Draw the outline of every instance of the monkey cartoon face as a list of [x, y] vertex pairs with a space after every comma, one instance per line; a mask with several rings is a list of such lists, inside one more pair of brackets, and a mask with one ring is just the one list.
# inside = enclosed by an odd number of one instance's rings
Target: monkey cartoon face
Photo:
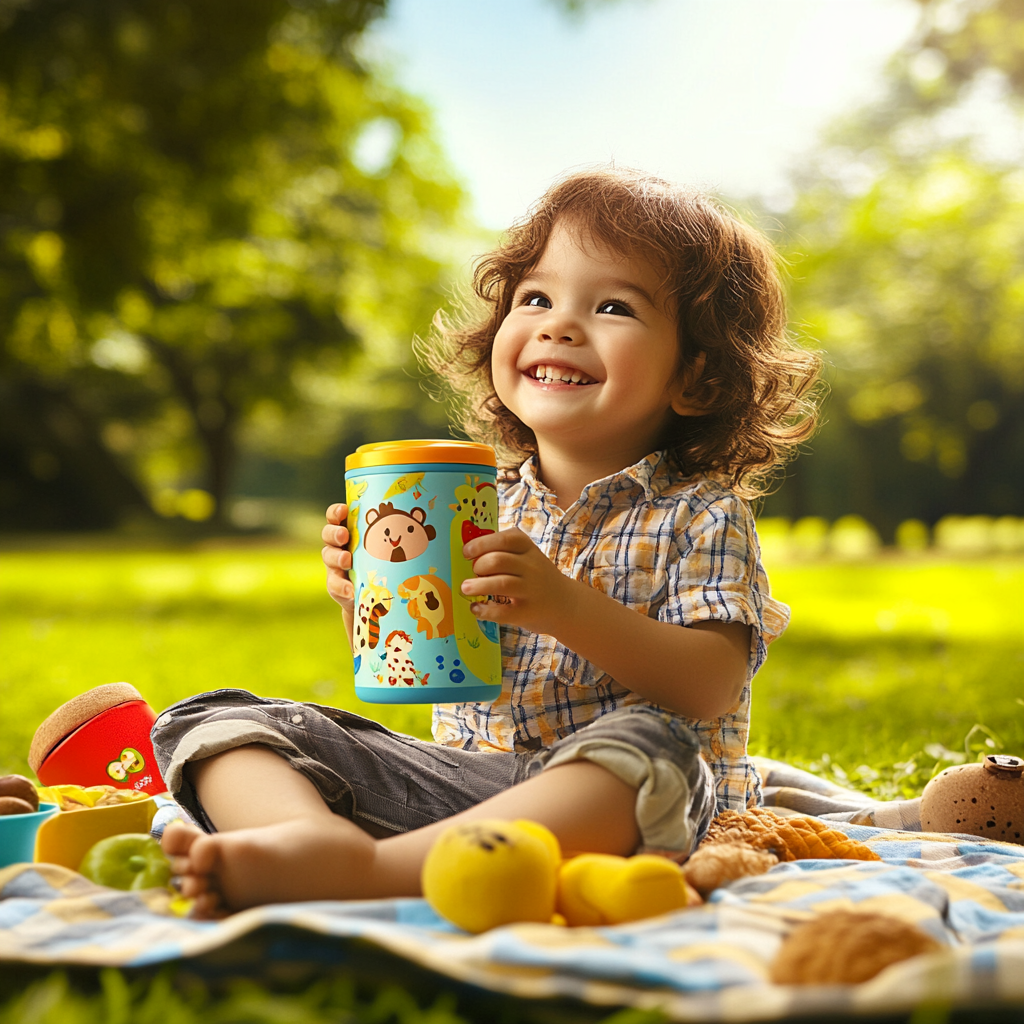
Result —
[[388, 562], [403, 562], [421, 555], [436, 535], [435, 527], [425, 523], [426, 513], [422, 508], [415, 507], [409, 512], [394, 508], [390, 502], [383, 502], [378, 508], [368, 510], [365, 515], [365, 529], [362, 542], [366, 551], [374, 557]]

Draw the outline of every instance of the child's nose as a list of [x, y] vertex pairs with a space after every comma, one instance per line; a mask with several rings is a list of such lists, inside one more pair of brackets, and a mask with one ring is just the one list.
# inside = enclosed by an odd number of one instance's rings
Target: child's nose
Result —
[[538, 339], [545, 342], [551, 342], [565, 344], [575, 344], [582, 340], [583, 336], [582, 326], [574, 318], [553, 310], [549, 316], [538, 327]]

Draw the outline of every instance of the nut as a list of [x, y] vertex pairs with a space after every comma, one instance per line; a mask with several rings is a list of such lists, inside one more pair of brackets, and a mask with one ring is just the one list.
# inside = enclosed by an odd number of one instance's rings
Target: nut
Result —
[[15, 815], [33, 813], [35, 810], [31, 804], [26, 801], [14, 796], [0, 796], [0, 816]]
[[34, 811], [39, 809], [39, 799], [37, 791], [31, 781], [22, 775], [13, 774], [0, 777], [0, 797], [16, 797], [29, 803]]

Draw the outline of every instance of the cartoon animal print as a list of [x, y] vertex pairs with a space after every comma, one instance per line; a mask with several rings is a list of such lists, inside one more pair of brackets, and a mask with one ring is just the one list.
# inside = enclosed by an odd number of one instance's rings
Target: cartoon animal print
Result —
[[[346, 502], [348, 506], [348, 515], [346, 523], [350, 536], [348, 547], [349, 551], [354, 551], [359, 545], [359, 513], [360, 509], [359, 500], [368, 488], [368, 481], [346, 481]], [[355, 581], [355, 573], [353, 569], [350, 573], [351, 580]]]
[[466, 598], [461, 592], [462, 581], [475, 576], [471, 562], [462, 556], [462, 546], [473, 538], [495, 532], [497, 527], [497, 491], [491, 482], [480, 482], [478, 477], [467, 475], [465, 484], [458, 486], [455, 491], [456, 503], [449, 506], [454, 513], [450, 529], [452, 580], [452, 593], [464, 599], [453, 601], [454, 634], [460, 657], [466, 668], [484, 683], [491, 684], [500, 682], [500, 660], [493, 656], [499, 640], [493, 623], [480, 623], [472, 613], [470, 606], [478, 597]]
[[377, 678], [382, 684], [386, 678], [389, 685], [394, 686], [398, 684], [414, 686], [417, 681], [426, 686], [430, 673], [423, 674], [417, 671], [409, 653], [413, 645], [413, 639], [401, 629], [390, 632], [385, 642], [385, 658], [382, 668], [382, 675]]
[[394, 597], [386, 586], [386, 576], [377, 583], [375, 570], [367, 572], [367, 583], [360, 587], [356, 607], [356, 612], [353, 629], [353, 648], [355, 673], [359, 672], [364, 651], [375, 649], [379, 643], [380, 619], [389, 612]]
[[455, 496], [458, 503], [448, 506], [456, 513], [456, 517], [460, 522], [460, 535], [462, 545], [476, 537], [495, 532], [497, 525], [497, 493], [495, 485], [489, 481], [479, 482], [479, 478], [466, 475], [466, 484], [456, 487]]
[[410, 490], [413, 492], [413, 497], [417, 500], [423, 495], [420, 486], [425, 476], [425, 472], [412, 472], [396, 478], [382, 497], [387, 499]]
[[373, 557], [390, 562], [403, 562], [421, 555], [436, 535], [435, 528], [425, 522], [427, 513], [420, 507], [415, 507], [409, 512], [394, 508], [391, 502], [382, 502], [378, 508], [367, 510], [364, 520], [363, 546]]
[[431, 566], [428, 574], [410, 577], [398, 586], [398, 596], [408, 602], [407, 606], [408, 614], [417, 621], [417, 632], [425, 632], [428, 640], [443, 638], [451, 635], [454, 628], [451, 591], [446, 582], [436, 575], [437, 569]]

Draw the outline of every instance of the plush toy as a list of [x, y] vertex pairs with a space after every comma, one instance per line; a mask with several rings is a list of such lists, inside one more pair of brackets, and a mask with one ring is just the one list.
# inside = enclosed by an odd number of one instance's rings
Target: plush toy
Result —
[[1024, 845], [1024, 759], [1005, 755], [989, 755], [982, 762], [949, 767], [929, 781], [921, 798], [921, 827], [927, 831], [963, 833]]
[[620, 924], [670, 912], [701, 901], [688, 887], [682, 871], [678, 865], [662, 856], [640, 855], [627, 858], [602, 854], [581, 854], [564, 862], [559, 870], [557, 910], [569, 926], [592, 926]]
[[770, 979], [777, 984], [796, 985], [855, 984], [869, 980], [891, 964], [943, 948], [938, 942], [912, 925], [892, 916], [858, 910], [835, 910], [821, 915], [797, 927], [782, 944], [770, 968]]
[[156, 716], [135, 688], [125, 683], [115, 683], [94, 688], [72, 699], [52, 712], [37, 729], [30, 746], [28, 761], [43, 785], [75, 784], [87, 787], [105, 784], [155, 795], [167, 790], [157, 767], [149, 733]]
[[583, 854], [563, 862], [557, 840], [547, 829], [533, 822], [484, 820], [449, 828], [439, 837], [425, 860], [422, 876], [423, 895], [439, 914], [468, 932], [479, 933], [501, 925], [518, 922], [565, 923], [571, 926], [618, 924], [664, 913], [701, 902], [698, 894], [688, 887], [679, 866], [663, 857], [643, 855], [627, 858], [601, 854]]
[[421, 881], [424, 896], [437, 913], [465, 931], [479, 933], [501, 925], [516, 922], [550, 922], [555, 909], [558, 868], [562, 856], [556, 838], [544, 827], [529, 821], [504, 821], [487, 819], [451, 827], [439, 837], [429, 852], [423, 865]]

